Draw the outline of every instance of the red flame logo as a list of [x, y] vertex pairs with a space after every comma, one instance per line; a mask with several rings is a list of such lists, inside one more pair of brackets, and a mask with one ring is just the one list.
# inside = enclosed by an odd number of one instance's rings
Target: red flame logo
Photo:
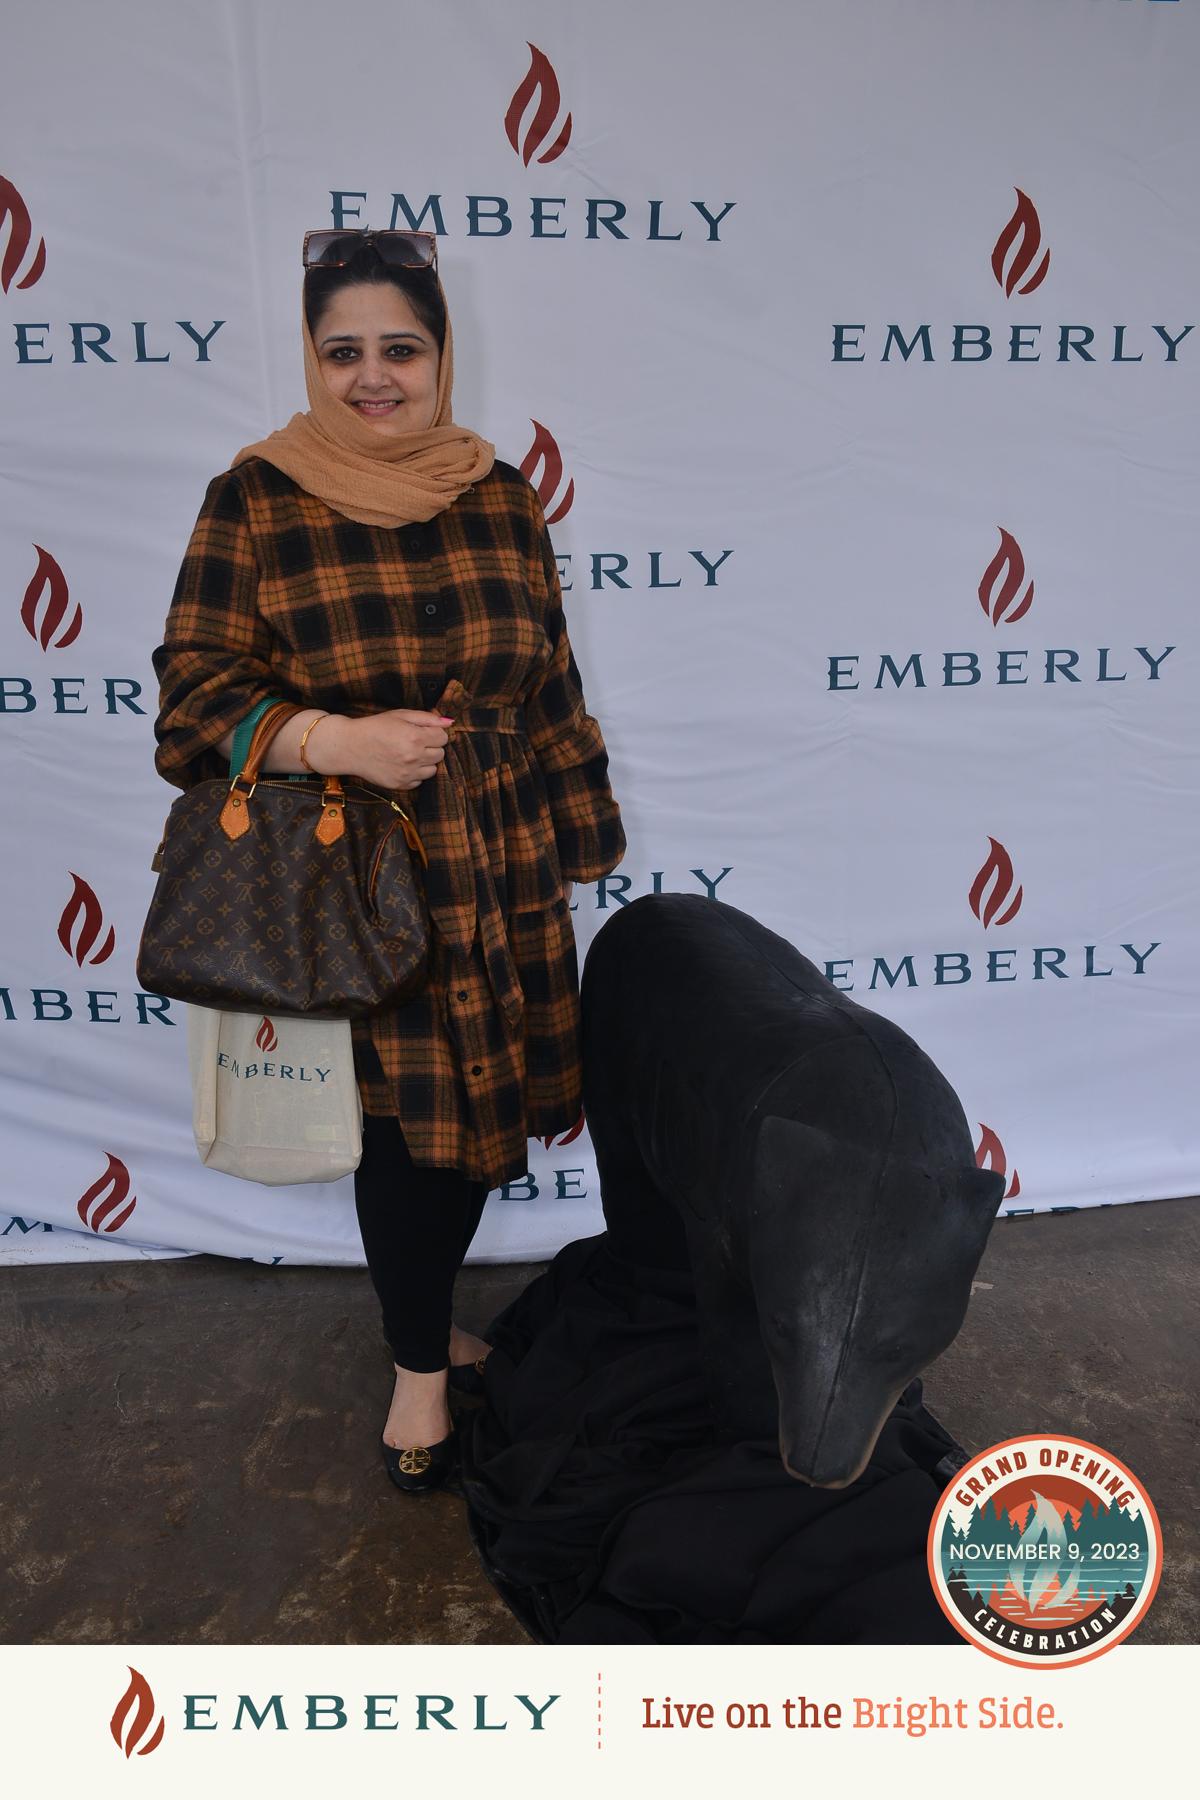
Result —
[[[0, 286], [7, 295], [30, 246], [33, 233], [29, 211], [21, 195], [12, 183], [0, 176], [0, 234], [7, 222], [10, 228], [7, 246], [0, 262]], [[46, 257], [45, 239], [41, 238], [32, 263], [21, 280], [15, 283], [18, 291], [32, 287], [44, 272]]]
[[541, 1140], [548, 1151], [557, 1143], [558, 1147], [566, 1147], [576, 1140], [582, 1133], [585, 1127], [585, 1116], [582, 1110], [573, 1126], [563, 1135], [556, 1140], [552, 1135]]
[[1001, 541], [1000, 547], [985, 571], [978, 589], [980, 604], [995, 627], [1002, 621], [1010, 624], [1021, 618], [1030, 610], [1035, 586], [1031, 579], [1018, 603], [1013, 606], [1026, 575], [1024, 557], [1017, 540], [1005, 528], [999, 527]]
[[[1041, 225], [1036, 208], [1024, 191], [1016, 188], [1017, 204], [1012, 216], [997, 240], [992, 253], [991, 264], [996, 280], [1009, 298], [1015, 291], [1022, 295], [1031, 293], [1044, 282], [1050, 263], [1050, 252], [1047, 248], [1039, 266], [1023, 285], [1019, 285], [1036, 258], [1042, 243]], [[1011, 261], [1005, 266], [1011, 252]]]
[[[69, 871], [74, 881], [74, 890], [58, 922], [57, 937], [64, 948], [82, 968], [86, 960], [95, 966], [107, 960], [115, 948], [115, 929], [110, 926], [99, 950], [91, 954], [104, 928], [105, 922], [99, 900], [91, 886], [73, 871]], [[71, 938], [78, 926], [77, 940], [72, 945]]]
[[[1015, 917], [1023, 902], [1023, 887], [1018, 887], [1010, 905], [1002, 915], [997, 916], [1012, 892], [1015, 877], [1012, 861], [1005, 847], [989, 836], [990, 854], [978, 872], [969, 892], [969, 903], [974, 914], [986, 928], [994, 922], [1002, 926]], [[980, 909], [984, 894], [990, 882], [993, 886], [982, 913]]]
[[[145, 1677], [127, 1664], [130, 1669], [130, 1683], [115, 1709], [110, 1722], [110, 1730], [114, 1741], [128, 1759], [136, 1752], [140, 1757], [150, 1753], [162, 1742], [166, 1721], [160, 1717], [157, 1725], [147, 1742], [142, 1742], [154, 1716], [155, 1704], [153, 1693]], [[131, 1712], [133, 1716], [126, 1732], [125, 1726]]]
[[[25, 628], [42, 650], [67, 648], [79, 636], [83, 617], [81, 607], [77, 602], [69, 622], [59, 637], [55, 635], [65, 619], [70, 600], [66, 579], [56, 559], [41, 546], [34, 544], [38, 554], [38, 565], [25, 592], [20, 615]], [[44, 605], [39, 625], [37, 612]]]
[[264, 1015], [254, 1041], [258, 1048], [265, 1052], [272, 1052], [278, 1047], [278, 1039], [272, 1021]]
[[[531, 57], [529, 70], [513, 94], [505, 116], [505, 131], [512, 148], [520, 154], [526, 168], [549, 136], [559, 111], [561, 96], [557, 76], [549, 60], [541, 50], [529, 42]], [[541, 164], [552, 162], [561, 155], [569, 143], [572, 127], [572, 115], [568, 113], [555, 141], [537, 160]], [[537, 103], [522, 146], [517, 142], [523, 116], [536, 95]]]
[[[544, 510], [547, 524], [554, 524], [561, 520], [570, 509], [574, 498], [574, 481], [570, 479], [560, 501], [551, 511], [563, 477], [563, 461], [559, 447], [552, 433], [538, 421], [531, 419], [535, 435], [531, 446], [520, 466], [520, 471], [536, 488]], [[534, 472], [541, 466], [541, 473], [536, 480]]]
[[[1000, 1139], [991, 1128], [981, 1123], [981, 1137], [975, 1153], [977, 1166], [981, 1169], [990, 1169], [1003, 1177], [1008, 1173], [1006, 1154]], [[1014, 1169], [1011, 1181], [1003, 1197], [1009, 1199], [1018, 1196], [1021, 1191], [1019, 1174]]]
[[126, 1165], [112, 1153], [108, 1153], [108, 1162], [105, 1172], [80, 1198], [76, 1209], [81, 1221], [96, 1234], [110, 1234], [119, 1230], [133, 1213], [137, 1203], [136, 1196], [129, 1197], [131, 1178]]

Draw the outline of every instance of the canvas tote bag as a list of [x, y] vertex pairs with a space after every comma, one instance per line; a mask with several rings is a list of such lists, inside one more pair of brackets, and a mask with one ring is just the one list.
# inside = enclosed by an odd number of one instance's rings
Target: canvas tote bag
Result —
[[193, 1126], [197, 1149], [207, 1167], [270, 1186], [336, 1180], [357, 1168], [362, 1153], [361, 1102], [354, 1072], [350, 1021], [220, 1011], [191, 1004], [187, 1007], [189, 1060], [193, 1093]]

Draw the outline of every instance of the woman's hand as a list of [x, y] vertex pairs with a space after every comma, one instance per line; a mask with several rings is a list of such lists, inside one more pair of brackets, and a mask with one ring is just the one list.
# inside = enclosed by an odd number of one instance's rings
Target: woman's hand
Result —
[[451, 720], [434, 712], [398, 709], [356, 718], [333, 714], [313, 727], [306, 749], [313, 768], [322, 773], [356, 775], [384, 788], [407, 790], [436, 775], [444, 757]]

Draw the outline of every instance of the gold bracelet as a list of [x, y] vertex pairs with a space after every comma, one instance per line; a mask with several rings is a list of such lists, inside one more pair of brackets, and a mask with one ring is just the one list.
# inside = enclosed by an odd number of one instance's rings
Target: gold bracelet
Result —
[[301, 736], [299, 743], [299, 758], [303, 767], [310, 772], [315, 774], [320, 772], [315, 769], [307, 757], [306, 746], [308, 738], [315, 725], [331, 714], [327, 712], [320, 712], [307, 726]]

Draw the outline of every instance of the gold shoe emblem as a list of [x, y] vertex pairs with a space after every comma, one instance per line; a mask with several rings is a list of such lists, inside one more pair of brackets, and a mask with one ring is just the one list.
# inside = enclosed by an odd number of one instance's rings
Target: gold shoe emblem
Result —
[[405, 1474], [416, 1475], [423, 1473], [431, 1466], [432, 1458], [427, 1447], [404, 1448], [400, 1453], [398, 1461], [398, 1469]]

